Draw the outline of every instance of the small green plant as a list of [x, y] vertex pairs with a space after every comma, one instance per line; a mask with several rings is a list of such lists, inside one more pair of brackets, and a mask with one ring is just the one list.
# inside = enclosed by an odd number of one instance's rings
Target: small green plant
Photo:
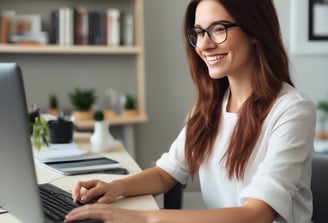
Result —
[[75, 88], [75, 89], [73, 92], [69, 93], [69, 97], [70, 101], [74, 107], [77, 111], [88, 111], [90, 110], [92, 105], [95, 103], [96, 99], [96, 97], [94, 89], [91, 89], [83, 90], [79, 88]]
[[321, 121], [326, 121], [328, 118], [328, 101], [321, 100], [323, 101], [319, 101], [319, 103], [317, 105], [318, 110], [322, 111], [322, 116], [320, 118]]
[[33, 128], [32, 139], [34, 147], [36, 150], [40, 150], [44, 144], [45, 145], [48, 146], [47, 135], [48, 137], [48, 129], [47, 122], [44, 118], [40, 117], [36, 117], [35, 120], [35, 122], [33, 124]]
[[135, 97], [134, 97], [131, 95], [127, 94], [126, 97], [125, 109], [128, 110], [132, 110], [136, 108], [136, 106]]
[[49, 97], [49, 105], [51, 109], [57, 109], [58, 107], [58, 100], [56, 95], [54, 94], [50, 94]]
[[103, 121], [104, 119], [104, 115], [102, 111], [100, 110], [98, 110], [94, 112], [93, 117], [94, 121]]

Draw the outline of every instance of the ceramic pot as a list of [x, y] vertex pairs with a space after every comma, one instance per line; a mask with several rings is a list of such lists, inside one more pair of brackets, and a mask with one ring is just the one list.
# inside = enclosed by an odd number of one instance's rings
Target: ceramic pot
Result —
[[50, 134], [50, 143], [55, 144], [60, 144], [71, 143], [73, 138], [73, 122], [61, 119], [62, 118], [60, 118], [56, 120], [52, 120], [48, 122], [48, 126]]
[[113, 136], [110, 134], [109, 129], [109, 123], [106, 121], [95, 121], [94, 124], [94, 131], [90, 139], [90, 141], [91, 147], [93, 152], [98, 153], [105, 152], [110, 150], [113, 144], [114, 140]]

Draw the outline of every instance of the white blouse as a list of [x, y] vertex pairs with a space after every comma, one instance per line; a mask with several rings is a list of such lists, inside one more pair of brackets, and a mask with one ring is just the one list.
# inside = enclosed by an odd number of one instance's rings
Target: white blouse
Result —
[[[219, 132], [215, 142], [213, 151], [209, 159], [200, 166], [199, 173], [202, 195], [206, 207], [213, 208], [240, 206], [249, 198], [255, 198], [263, 201], [270, 205], [278, 214], [274, 222], [303, 223], [311, 222], [312, 210], [312, 194], [310, 189], [311, 175], [311, 165], [316, 118], [316, 110], [314, 104], [298, 90], [285, 83], [274, 105], [263, 123], [262, 130], [247, 165], [244, 180], [228, 180], [226, 170], [221, 160], [222, 156], [226, 150], [237, 119], [237, 114], [225, 112], [228, 99], [227, 93], [222, 108], [222, 117]], [[169, 152], [163, 154], [156, 164], [170, 174], [178, 181], [185, 185], [189, 177], [188, 165], [185, 161], [184, 150], [186, 129], [184, 127], [171, 146]]]

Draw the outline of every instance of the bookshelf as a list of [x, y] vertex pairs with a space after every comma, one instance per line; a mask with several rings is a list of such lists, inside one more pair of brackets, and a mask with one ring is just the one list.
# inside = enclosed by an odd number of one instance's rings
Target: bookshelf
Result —
[[30, 45], [0, 44], [0, 53], [10, 53], [25, 54], [23, 53], [30, 54], [100, 54], [125, 55], [134, 55], [138, 56], [143, 51], [142, 47], [118, 47], [96, 46], [90, 46], [86, 45], [82, 46], [69, 46], [47, 45], [36, 45], [38, 46]]
[[[131, 74], [135, 85], [137, 110], [136, 115], [126, 115], [116, 116], [110, 120], [110, 125], [118, 126], [122, 126], [123, 130], [123, 139], [125, 146], [131, 155], [134, 156], [134, 124], [142, 123], [147, 121], [147, 116], [145, 108], [145, 75], [144, 36], [144, 20], [143, 16], [144, 4], [143, 0], [45, 0], [1, 0], [1, 11], [6, 10], [13, 10], [18, 14], [39, 14], [42, 20], [42, 30], [51, 34], [51, 12], [55, 9], [62, 7], [69, 7], [74, 8], [78, 6], [82, 6], [89, 10], [102, 11], [108, 8], [116, 8], [123, 12], [128, 12], [133, 14], [134, 24], [134, 44], [129, 46], [85, 45], [71, 45], [63, 46], [54, 44], [40, 45], [14, 44], [0, 43], [0, 55], [3, 58], [12, 58], [19, 57], [19, 59], [26, 58], [28, 59], [31, 55], [42, 58], [49, 57], [47, 62], [53, 58], [64, 57], [68, 63], [76, 57], [83, 59], [87, 57], [92, 58], [109, 58], [109, 60], [122, 61], [121, 64], [131, 67]], [[93, 129], [93, 120], [76, 121], [77, 127], [81, 129]], [[108, 80], [111, 75], [111, 67], [107, 64], [105, 59], [102, 59], [102, 66], [108, 66]], [[98, 63], [98, 59], [93, 59]]]
[[[133, 13], [134, 17], [134, 44], [130, 46], [87, 45], [65, 45], [65, 46], [53, 44], [44, 45], [24, 44], [16, 44], [0, 43], [0, 55], [13, 54], [23, 57], [31, 54], [38, 55], [67, 55], [72, 58], [76, 55], [99, 56], [118, 56], [120, 60], [124, 60], [125, 56], [134, 58], [135, 68], [134, 67], [136, 78], [136, 97], [137, 111], [135, 116], [117, 116], [109, 122], [113, 125], [129, 125], [144, 122], [148, 119], [145, 109], [145, 83], [144, 52], [144, 38], [143, 15], [143, 0], [59, 0], [55, 1], [47, 0], [31, 0], [27, 1], [19, 0], [1, 0], [2, 10], [13, 10], [18, 14], [37, 14], [41, 16], [42, 22], [42, 30], [51, 33], [51, 11], [63, 7], [69, 7], [74, 8], [78, 6], [82, 6], [89, 10], [103, 11], [107, 8], [116, 8], [123, 12]], [[77, 121], [78, 127], [85, 128], [93, 128], [93, 120]]]

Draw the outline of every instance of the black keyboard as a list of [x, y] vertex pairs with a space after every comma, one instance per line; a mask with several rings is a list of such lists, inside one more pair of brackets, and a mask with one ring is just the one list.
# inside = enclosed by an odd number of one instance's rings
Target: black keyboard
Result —
[[71, 196], [71, 194], [51, 184], [40, 184], [39, 187], [41, 197], [43, 206], [43, 208], [45, 215], [53, 221], [58, 222], [62, 222], [65, 218], [66, 215], [74, 208], [80, 206], [78, 205], [73, 203]]

